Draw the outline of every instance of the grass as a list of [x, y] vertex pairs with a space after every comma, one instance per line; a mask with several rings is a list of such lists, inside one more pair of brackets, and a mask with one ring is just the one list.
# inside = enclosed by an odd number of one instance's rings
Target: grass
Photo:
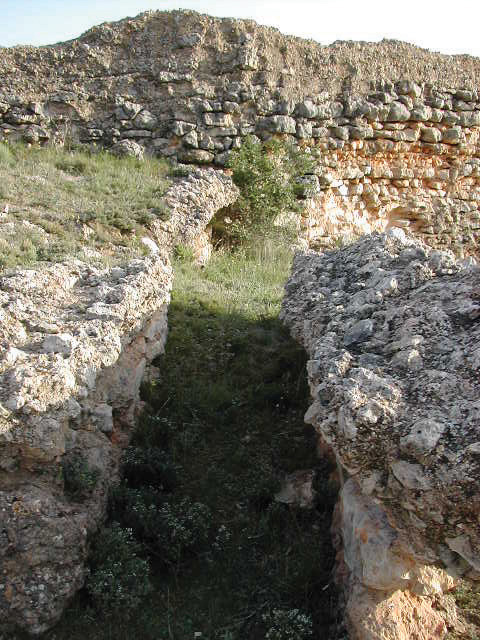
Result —
[[163, 161], [151, 157], [141, 161], [131, 158], [118, 158], [105, 152], [91, 153], [52, 147], [28, 147], [24, 145], [0, 143], [0, 212], [8, 204], [9, 215], [2, 217], [0, 227], [0, 269], [21, 266], [29, 266], [41, 261], [56, 262], [68, 255], [108, 262], [122, 261], [143, 253], [143, 246], [140, 241], [141, 235], [148, 235], [148, 225], [153, 219], [167, 215], [161, 200], [167, 186], [168, 165]]
[[480, 640], [480, 588], [477, 583], [469, 583], [462, 580], [455, 590], [452, 593], [456, 605], [458, 617], [463, 628], [463, 631], [450, 631], [447, 636], [447, 640]]
[[[153, 591], [130, 620], [110, 619], [92, 611], [87, 596], [81, 592], [56, 628], [44, 636], [50, 640], [111, 640], [126, 640], [136, 636], [149, 640], [191, 640], [197, 632], [203, 638], [225, 640], [265, 638], [269, 619], [291, 619], [290, 612], [298, 609], [305, 620], [312, 620], [315, 637], [334, 637], [331, 627], [335, 622], [336, 596], [331, 580], [333, 554], [330, 542], [330, 527], [333, 493], [328, 483], [329, 467], [317, 458], [314, 433], [302, 422], [309, 398], [305, 372], [305, 353], [292, 341], [277, 317], [291, 258], [288, 251], [276, 251], [267, 255], [217, 253], [203, 270], [186, 260], [176, 259], [173, 297], [169, 312], [170, 330], [166, 353], [159, 361], [160, 378], [144, 387], [143, 394], [150, 407], [134, 435], [133, 444], [138, 447], [159, 447], [166, 451], [177, 470], [177, 486], [164, 499], [176, 503], [187, 498], [205, 504], [211, 513], [211, 536], [208, 546], [168, 564], [151, 556]], [[286, 473], [309, 468], [316, 469], [318, 499], [313, 510], [302, 510], [273, 501]]]

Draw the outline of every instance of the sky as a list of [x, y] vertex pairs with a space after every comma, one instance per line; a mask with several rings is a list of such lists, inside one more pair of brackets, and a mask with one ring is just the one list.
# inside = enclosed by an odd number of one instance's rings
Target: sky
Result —
[[11, 46], [19, 44], [45, 45], [75, 38], [94, 25], [107, 21], [115, 21], [151, 9], [165, 10], [183, 8], [222, 17], [251, 18], [262, 24], [276, 27], [284, 33], [313, 39], [322, 44], [329, 44], [336, 40], [354, 40], [377, 41], [387, 37], [402, 40], [443, 53], [464, 53], [480, 56], [480, 0], [457, 0], [453, 3], [446, 0], [403, 0], [399, 3], [382, 0], [149, 0], [0, 0], [0, 46]]

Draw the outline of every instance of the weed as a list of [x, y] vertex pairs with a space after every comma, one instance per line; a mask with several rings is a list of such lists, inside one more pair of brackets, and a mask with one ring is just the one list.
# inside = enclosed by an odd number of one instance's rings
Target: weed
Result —
[[313, 636], [313, 624], [311, 616], [296, 609], [273, 609], [272, 611], [262, 616], [263, 621], [266, 627], [265, 640], [307, 640]]
[[124, 526], [131, 528], [138, 540], [145, 544], [151, 553], [164, 563], [176, 565], [185, 553], [192, 553], [201, 549], [202, 545], [208, 540], [211, 523], [211, 515], [207, 506], [199, 502], [194, 502], [187, 497], [179, 501], [167, 500], [156, 490], [151, 487], [146, 487], [135, 489], [122, 485], [113, 492], [113, 500], [111, 512], [112, 517], [119, 519]]
[[143, 448], [139, 447], [129, 447], [125, 452], [122, 464], [122, 475], [130, 487], [153, 486], [162, 491], [171, 491], [177, 484], [177, 467], [166, 453], [162, 450], [156, 447]]
[[87, 167], [87, 163], [85, 158], [78, 158], [74, 156], [67, 156], [60, 159], [55, 163], [55, 167], [60, 170], [73, 175], [82, 175], [86, 173]]
[[62, 462], [62, 469], [65, 492], [70, 496], [76, 499], [83, 499], [91, 493], [97, 484], [99, 473], [97, 469], [92, 469], [81, 455], [77, 454], [68, 457], [66, 455]]
[[11, 146], [4, 142], [0, 142], [0, 166], [5, 167], [12, 167], [15, 163], [15, 157], [13, 152]]
[[452, 594], [457, 607], [457, 614], [461, 623], [459, 626], [464, 628], [464, 632], [459, 632], [451, 631], [447, 636], [448, 640], [480, 640], [480, 591], [479, 587], [462, 580]]
[[172, 167], [169, 172], [169, 176], [174, 177], [187, 177], [191, 174], [194, 169], [189, 165], [185, 165], [181, 164], [181, 165], [172, 166]]
[[193, 262], [195, 257], [194, 250], [190, 247], [186, 245], [182, 244], [177, 244], [174, 248], [174, 257], [178, 260], [186, 262]]
[[116, 522], [110, 527], [103, 529], [97, 537], [91, 553], [90, 560], [92, 570], [86, 584], [86, 589], [92, 600], [94, 607], [104, 616], [115, 616], [126, 619], [138, 608], [142, 600], [151, 590], [148, 561], [137, 556], [141, 550], [140, 545], [135, 541], [131, 530], [121, 528]]
[[110, 263], [141, 255], [142, 249], [137, 237], [149, 234], [148, 225], [155, 219], [167, 220], [171, 214], [161, 199], [167, 185], [168, 165], [162, 160], [151, 158], [140, 161], [130, 158], [118, 158], [105, 152], [92, 153], [49, 147], [42, 148], [0, 143], [0, 182], [2, 186], [2, 199], [9, 203], [10, 209], [9, 219], [15, 226], [15, 231], [2, 246], [0, 268], [34, 264], [38, 261], [58, 261], [69, 255], [77, 255], [86, 244], [94, 249]]

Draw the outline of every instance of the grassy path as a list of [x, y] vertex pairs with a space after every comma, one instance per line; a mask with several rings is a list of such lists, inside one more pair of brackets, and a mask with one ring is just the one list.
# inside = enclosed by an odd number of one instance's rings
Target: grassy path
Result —
[[[177, 505], [187, 498], [208, 508], [208, 535], [204, 543], [181, 554], [151, 553], [153, 591], [128, 621], [105, 617], [88, 608], [81, 596], [48, 638], [93, 639], [191, 640], [197, 638], [228, 640], [241, 639], [300, 640], [312, 637], [329, 639], [336, 594], [329, 580], [333, 558], [330, 540], [332, 497], [327, 484], [328, 470], [316, 457], [314, 433], [302, 421], [308, 402], [304, 355], [277, 319], [290, 257], [281, 253], [267, 260], [216, 254], [203, 270], [185, 261], [178, 261], [169, 321], [170, 331], [165, 355], [159, 359], [160, 378], [143, 389], [152, 413], [144, 418], [134, 439], [136, 447], [161, 447], [176, 469], [176, 479], [164, 500]], [[272, 500], [286, 474], [301, 469], [316, 469], [317, 504], [314, 510], [296, 510]]]

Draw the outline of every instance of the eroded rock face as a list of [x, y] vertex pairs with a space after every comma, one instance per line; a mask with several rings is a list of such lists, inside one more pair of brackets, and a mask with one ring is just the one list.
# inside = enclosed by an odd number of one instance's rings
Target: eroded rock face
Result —
[[171, 248], [176, 244], [182, 244], [192, 247], [197, 261], [202, 264], [208, 261], [212, 250], [211, 235], [208, 224], [214, 216], [216, 212], [235, 202], [239, 195], [239, 191], [229, 176], [220, 171], [212, 169], [195, 169], [188, 176], [173, 184], [168, 190], [163, 199], [168, 210], [169, 218], [166, 222], [155, 220], [151, 226], [153, 237], [160, 246]]
[[[305, 417], [334, 452], [346, 481], [341, 492], [338, 517], [344, 563], [349, 577], [347, 613], [355, 638], [444, 637], [446, 630], [444, 619], [430, 601], [453, 586], [455, 576], [462, 575], [474, 580], [480, 578], [480, 432], [479, 427], [480, 269], [473, 261], [457, 262], [449, 252], [435, 251], [396, 228], [385, 234], [375, 234], [336, 252], [297, 254], [281, 314], [293, 333], [311, 355], [307, 366], [313, 402]], [[418, 637], [411, 626], [400, 629], [397, 605], [417, 612]]]
[[[139, 386], [148, 363], [162, 352], [167, 332], [167, 313], [172, 275], [167, 255], [159, 255], [103, 271], [76, 261], [36, 269], [6, 273], [0, 277], [1, 320], [0, 337], [0, 526], [1, 535], [0, 617], [2, 628], [20, 626], [34, 633], [42, 632], [59, 617], [67, 601], [83, 583], [87, 531], [94, 531], [104, 516], [107, 487], [116, 477], [121, 446], [127, 442], [139, 408]], [[77, 453], [99, 475], [95, 490], [84, 502], [75, 501], [64, 492], [61, 462]]]

